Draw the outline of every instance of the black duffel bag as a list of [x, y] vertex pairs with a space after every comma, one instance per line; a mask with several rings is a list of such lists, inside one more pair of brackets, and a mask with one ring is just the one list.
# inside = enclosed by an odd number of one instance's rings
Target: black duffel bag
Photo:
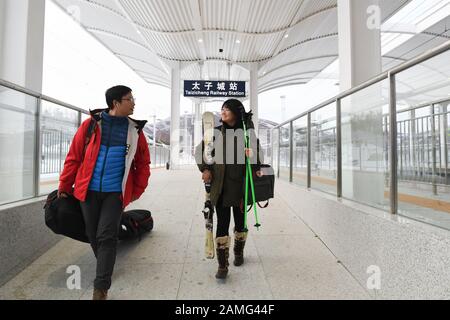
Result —
[[[85, 224], [79, 200], [70, 195], [66, 198], [57, 198], [57, 191], [53, 191], [48, 197], [44, 207], [45, 213], [45, 224], [56, 234], [63, 235], [78, 241], [89, 243], [88, 239], [85, 232]], [[153, 219], [149, 210], [130, 210], [122, 214], [118, 238], [121, 240], [141, 239], [142, 234], [153, 230]]]
[[[252, 170], [256, 202], [260, 208], [267, 208], [269, 204], [270, 199], [274, 198], [274, 187], [275, 181], [274, 172], [273, 168], [269, 165], [263, 164], [261, 167], [261, 171], [263, 174], [262, 178], [257, 176], [255, 170]], [[248, 201], [250, 205], [253, 201], [252, 193], [250, 183], [248, 186]], [[263, 207], [259, 203], [264, 201], [268, 201]], [[245, 190], [245, 182], [244, 184], [244, 192]]]
[[57, 191], [53, 191], [48, 197], [44, 207], [45, 211], [45, 223], [54, 233], [68, 237], [82, 242], [89, 243], [89, 241], [85, 233], [85, 224], [80, 205], [79, 200], [70, 195], [66, 198], [62, 197], [58, 199], [57, 195]]
[[119, 240], [125, 240], [136, 239], [136, 237], [140, 241], [143, 234], [149, 232], [153, 229], [154, 222], [150, 211], [146, 210], [130, 210], [123, 214], [122, 217], [121, 224], [119, 232]]

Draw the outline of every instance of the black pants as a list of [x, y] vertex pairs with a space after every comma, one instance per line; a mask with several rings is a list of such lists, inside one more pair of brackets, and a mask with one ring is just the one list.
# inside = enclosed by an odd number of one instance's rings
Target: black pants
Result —
[[122, 208], [121, 193], [105, 193], [89, 191], [85, 202], [80, 202], [86, 226], [86, 232], [92, 248], [97, 259], [96, 278], [94, 282], [94, 289], [108, 290], [111, 286], [111, 279], [113, 272], [116, 259], [116, 253], [120, 221], [123, 210]]
[[[220, 237], [229, 236], [229, 229], [231, 217], [231, 207], [223, 207], [221, 199], [220, 198], [216, 206], [217, 218], [217, 228], [216, 237]], [[235, 231], [240, 232], [244, 232], [245, 228], [244, 213], [242, 213], [240, 207], [233, 207], [233, 212], [235, 227]]]

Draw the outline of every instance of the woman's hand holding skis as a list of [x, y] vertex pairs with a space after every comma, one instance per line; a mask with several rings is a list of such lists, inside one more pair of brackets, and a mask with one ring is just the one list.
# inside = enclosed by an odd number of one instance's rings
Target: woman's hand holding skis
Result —
[[212, 179], [212, 175], [211, 171], [207, 169], [202, 172], [202, 179], [204, 183], [211, 183]]

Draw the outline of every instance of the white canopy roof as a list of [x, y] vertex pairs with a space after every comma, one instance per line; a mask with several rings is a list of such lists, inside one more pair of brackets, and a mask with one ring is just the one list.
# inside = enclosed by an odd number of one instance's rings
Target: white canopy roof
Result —
[[[205, 79], [214, 80], [249, 80], [247, 64], [257, 62], [259, 66], [259, 92], [284, 85], [307, 83], [338, 58], [338, 45], [337, 0], [114, 0], [53, 0], [80, 21], [82, 26], [128, 65], [147, 82], [170, 87], [170, 66], [175, 62], [180, 62], [182, 69], [181, 78], [195, 80]], [[389, 67], [405, 58], [404, 52], [408, 51], [408, 56], [414, 53], [408, 47], [414, 47], [414, 41], [424, 42], [424, 37], [433, 37], [433, 32], [420, 34], [386, 55], [382, 63]], [[409, 0], [380, 0], [382, 20], [385, 21], [406, 4]]]

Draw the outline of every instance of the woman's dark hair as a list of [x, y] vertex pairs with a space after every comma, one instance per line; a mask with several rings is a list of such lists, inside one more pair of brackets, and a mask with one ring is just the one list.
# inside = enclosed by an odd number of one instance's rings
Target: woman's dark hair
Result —
[[107, 90], [105, 94], [106, 98], [106, 102], [108, 106], [108, 108], [112, 110], [114, 106], [113, 101], [115, 100], [120, 102], [124, 96], [125, 96], [131, 92], [133, 91], [128, 87], [120, 85], [121, 86], [116, 86], [111, 88]]
[[245, 115], [245, 109], [241, 101], [240, 101], [236, 99], [231, 99], [226, 101], [225, 101], [222, 107], [223, 108], [225, 107], [229, 109], [235, 116], [237, 121], [242, 121], [242, 120]]
[[222, 107], [223, 108], [225, 107], [229, 109], [235, 116], [237, 121], [237, 125], [238, 127], [242, 127], [242, 119], [243, 121], [244, 119], [248, 126], [248, 122], [251, 121], [252, 116], [252, 112], [246, 113], [245, 108], [242, 103], [242, 102], [236, 99], [231, 99], [226, 101], [225, 101]]

